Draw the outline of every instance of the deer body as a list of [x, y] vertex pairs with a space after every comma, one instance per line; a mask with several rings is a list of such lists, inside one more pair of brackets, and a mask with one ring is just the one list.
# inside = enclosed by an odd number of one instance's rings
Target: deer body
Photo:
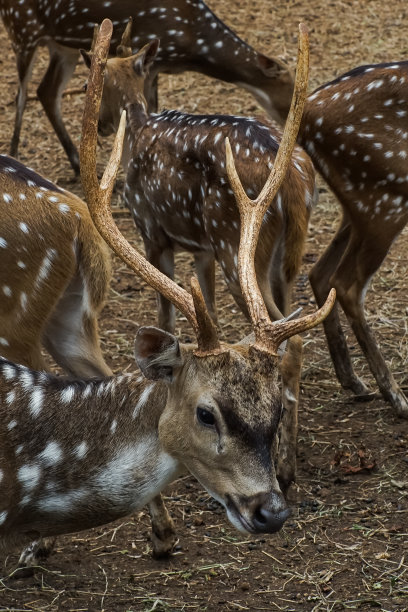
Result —
[[94, 25], [107, 17], [112, 19], [115, 27], [111, 47], [115, 49], [129, 17], [133, 17], [132, 45], [137, 48], [153, 37], [161, 37], [161, 49], [146, 85], [151, 109], [157, 107], [157, 76], [159, 72], [175, 73], [187, 70], [192, 70], [242, 86], [254, 95], [267, 112], [283, 121], [288, 111], [293, 84], [291, 76], [286, 66], [278, 60], [264, 56], [245, 43], [218, 18], [202, 0], [112, 0], [106, 3], [95, 0], [61, 0], [57, 3], [52, 0], [26, 0], [17, 6], [13, 0], [0, 0], [0, 12], [11, 39], [16, 56], [20, 82], [14, 131], [11, 148], [11, 154], [16, 156], [28, 82], [36, 49], [40, 45], [47, 45], [50, 53], [50, 63], [38, 90], [38, 96], [76, 172], [78, 171], [78, 155], [63, 123], [60, 110], [60, 100], [63, 89], [73, 73], [78, 57], [78, 49], [89, 48], [92, 40]]
[[0, 353], [5, 357], [36, 369], [47, 369], [40, 349], [44, 345], [57, 363], [68, 373], [86, 378], [96, 376], [109, 375], [110, 371], [101, 354], [97, 326], [97, 316], [104, 302], [110, 278], [110, 259], [105, 245], [94, 228], [85, 203], [72, 194], [58, 187], [12, 158], [0, 154], [0, 206], [1, 210], [0, 243]]
[[195, 355], [192, 347], [180, 347], [175, 337], [154, 328], [140, 328], [136, 343], [136, 357], [145, 375], [131, 374], [90, 381], [68, 381], [0, 359], [0, 544], [6, 547], [13, 543], [78, 531], [123, 517], [148, 503], [171, 481], [187, 469], [224, 505], [232, 522], [243, 531], [276, 531], [289, 515], [275, 475], [276, 434], [281, 414], [281, 402], [277, 395], [275, 359], [254, 355], [248, 347], [227, 347], [228, 354], [214, 355], [209, 363]]
[[[237, 167], [248, 195], [253, 198], [260, 192], [274, 162], [280, 138], [276, 131], [256, 121], [240, 117], [218, 116], [195, 116], [169, 111], [147, 117], [144, 125], [138, 127], [133, 118], [140, 115], [137, 109], [129, 108], [130, 139], [134, 138], [125, 186], [125, 200], [143, 237], [148, 259], [165, 272], [172, 274], [174, 251], [180, 249], [194, 253], [201, 283], [211, 313], [215, 319], [214, 287], [213, 273], [208, 270], [215, 259], [220, 265], [229, 289], [240, 308], [247, 313], [238, 280], [238, 251], [240, 231], [240, 220], [233, 193], [229, 186], [223, 156], [224, 142], [227, 135], [233, 144]], [[280, 313], [287, 314], [290, 307], [290, 290], [300, 266], [308, 220], [314, 197], [314, 170], [307, 156], [298, 147], [284, 183], [270, 207], [263, 222], [255, 258], [258, 281], [273, 318], [281, 318]], [[168, 305], [159, 298], [159, 325], [165, 329], [173, 329], [174, 321]]]
[[[316, 167], [336, 195], [343, 209], [343, 219], [334, 239], [312, 270], [310, 279], [318, 303], [323, 303], [331, 286], [336, 288], [339, 301], [362, 349], [384, 398], [389, 401], [400, 415], [408, 418], [408, 400], [395, 381], [382, 355], [364, 314], [364, 299], [371, 279], [382, 263], [394, 241], [408, 221], [408, 175], [407, 170], [408, 148], [408, 61], [359, 67], [321, 87], [308, 97], [298, 139], [310, 155]], [[325, 330], [336, 373], [342, 385], [358, 394], [367, 393], [367, 386], [354, 374], [347, 345], [336, 307], [324, 323]]]

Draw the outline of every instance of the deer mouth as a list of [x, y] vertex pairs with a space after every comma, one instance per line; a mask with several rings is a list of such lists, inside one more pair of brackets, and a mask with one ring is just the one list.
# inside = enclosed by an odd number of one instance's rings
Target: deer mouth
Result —
[[225, 506], [226, 507], [227, 515], [230, 521], [238, 530], [242, 532], [254, 534], [258, 533], [258, 531], [248, 518], [241, 513], [236, 505], [232, 499], [228, 496], [227, 502]]

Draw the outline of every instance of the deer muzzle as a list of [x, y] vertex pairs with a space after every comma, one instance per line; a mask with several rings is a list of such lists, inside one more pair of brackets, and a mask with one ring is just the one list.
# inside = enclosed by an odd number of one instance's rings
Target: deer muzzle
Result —
[[228, 496], [226, 507], [229, 519], [239, 530], [255, 534], [258, 533], [274, 533], [280, 530], [291, 513], [284, 500], [283, 496], [275, 492], [270, 493], [261, 493], [251, 497], [241, 498], [237, 501]]

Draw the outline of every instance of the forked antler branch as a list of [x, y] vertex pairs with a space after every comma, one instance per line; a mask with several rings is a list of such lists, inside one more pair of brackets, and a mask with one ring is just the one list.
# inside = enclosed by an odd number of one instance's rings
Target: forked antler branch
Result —
[[93, 54], [84, 109], [80, 155], [81, 178], [91, 216], [97, 229], [106, 242], [122, 260], [152, 287], [173, 303], [186, 317], [192, 326], [197, 337], [199, 353], [205, 353], [219, 350], [220, 346], [215, 326], [208, 313], [198, 282], [192, 280], [192, 296], [148, 262], [137, 250], [132, 247], [119, 231], [111, 215], [110, 204], [113, 189], [121, 158], [126, 121], [125, 112], [123, 112], [110, 159], [99, 186], [96, 170], [96, 149], [98, 120], [103, 86], [103, 76], [112, 33], [112, 23], [105, 18], [100, 28]]
[[282, 183], [290, 163], [300, 124], [307, 93], [309, 62], [309, 48], [307, 28], [301, 23], [299, 29], [299, 43], [296, 76], [291, 106], [274, 166], [259, 196], [254, 201], [248, 197], [238, 177], [229, 140], [226, 138], [226, 164], [229, 180], [237, 201], [241, 218], [241, 228], [238, 264], [240, 283], [254, 329], [256, 346], [269, 352], [276, 353], [279, 346], [285, 339], [315, 326], [325, 318], [333, 306], [335, 298], [335, 289], [331, 291], [324, 306], [314, 313], [293, 321], [272, 322], [268, 312], [257, 282], [254, 261], [256, 248], [262, 221], [265, 214]]

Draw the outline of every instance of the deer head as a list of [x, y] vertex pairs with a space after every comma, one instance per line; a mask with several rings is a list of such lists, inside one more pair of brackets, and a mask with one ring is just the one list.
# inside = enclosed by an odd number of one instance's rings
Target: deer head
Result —
[[[96, 144], [99, 107], [103, 84], [103, 75], [112, 28], [111, 21], [105, 20], [102, 24], [92, 61], [84, 114], [81, 148], [81, 175], [91, 215], [98, 230], [114, 251], [142, 278], [171, 301], [188, 319], [197, 337], [197, 346], [182, 347], [173, 335], [155, 328], [141, 328], [136, 339], [136, 359], [144, 375], [153, 380], [162, 380], [167, 386], [167, 402], [159, 421], [159, 437], [163, 448], [185, 466], [226, 509], [230, 520], [241, 530], [251, 532], [273, 532], [280, 529], [289, 513], [277, 481], [275, 466], [278, 428], [282, 410], [281, 395], [278, 384], [278, 347], [289, 337], [316, 325], [329, 313], [334, 301], [333, 293], [319, 312], [295, 320], [271, 323], [256, 282], [253, 266], [253, 258], [257, 237], [264, 212], [283, 179], [294, 144], [306, 93], [308, 57], [307, 33], [303, 27], [300, 31], [300, 50], [294, 99], [278, 157], [264, 190], [253, 205], [240, 204], [241, 209], [250, 207], [249, 214], [243, 213], [243, 225], [249, 223], [242, 236], [248, 245], [240, 244], [240, 279], [254, 326], [255, 344], [229, 345], [219, 341], [216, 330], [208, 313], [197, 281], [192, 278], [190, 294], [157, 270], [125, 240], [114, 223], [109, 210], [110, 199], [121, 155], [126, 119], [123, 112], [110, 161], [99, 185], [96, 173]], [[229, 151], [227, 158], [233, 187], [240, 200], [242, 191], [232, 167], [232, 156]]]

